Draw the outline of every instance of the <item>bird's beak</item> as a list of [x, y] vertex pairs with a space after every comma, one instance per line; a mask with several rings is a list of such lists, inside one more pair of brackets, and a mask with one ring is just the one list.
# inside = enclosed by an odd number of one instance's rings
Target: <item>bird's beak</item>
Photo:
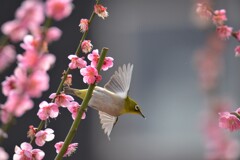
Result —
[[140, 109], [140, 115], [144, 118], [146, 119], [144, 115]]

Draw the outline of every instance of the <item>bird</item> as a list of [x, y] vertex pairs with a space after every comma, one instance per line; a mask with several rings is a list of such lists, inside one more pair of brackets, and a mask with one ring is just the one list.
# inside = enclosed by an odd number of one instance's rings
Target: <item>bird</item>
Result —
[[[116, 124], [119, 116], [129, 113], [134, 114], [140, 115], [145, 118], [138, 103], [129, 96], [129, 91], [133, 69], [133, 65], [129, 63], [128, 65], [124, 65], [117, 70], [111, 77], [109, 81], [102, 87], [97, 86], [94, 88], [92, 96], [88, 104], [88, 106], [98, 111], [99, 113], [100, 123], [102, 124], [102, 128], [110, 141], [110, 135], [113, 128]], [[87, 89], [76, 89], [68, 87], [64, 87], [64, 93], [76, 96], [82, 99], [86, 96]]]

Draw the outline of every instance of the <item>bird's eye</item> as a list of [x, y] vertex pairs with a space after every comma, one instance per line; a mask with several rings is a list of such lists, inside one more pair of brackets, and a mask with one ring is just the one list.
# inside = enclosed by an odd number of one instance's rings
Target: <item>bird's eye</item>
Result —
[[135, 107], [136, 112], [137, 111], [139, 110], [139, 106], [137, 104]]

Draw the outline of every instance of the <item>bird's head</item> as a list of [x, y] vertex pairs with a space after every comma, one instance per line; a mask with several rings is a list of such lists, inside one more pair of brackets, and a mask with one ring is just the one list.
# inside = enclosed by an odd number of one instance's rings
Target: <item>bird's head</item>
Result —
[[140, 115], [144, 118], [145, 118], [144, 114], [142, 112], [140, 107], [137, 103], [137, 102], [132, 99], [128, 96], [127, 96], [125, 104], [125, 112], [128, 113], [136, 114]]

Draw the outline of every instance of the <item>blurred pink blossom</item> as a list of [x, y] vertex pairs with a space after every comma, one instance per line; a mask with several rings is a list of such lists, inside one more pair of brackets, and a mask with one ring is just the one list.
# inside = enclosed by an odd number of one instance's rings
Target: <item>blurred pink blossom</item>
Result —
[[70, 105], [71, 101], [75, 100], [74, 99], [72, 96], [64, 94], [65, 93], [62, 93], [58, 95], [55, 94], [57, 93], [53, 93], [48, 97], [51, 99], [55, 99], [55, 103], [60, 106], [64, 107], [68, 107]]
[[82, 52], [86, 54], [90, 52], [91, 52], [91, 51], [93, 47], [93, 46], [90, 40], [84, 40], [81, 45]]
[[30, 50], [28, 51], [36, 50], [37, 50], [37, 49], [39, 45], [39, 41], [40, 43], [39, 39], [35, 39], [32, 35], [26, 35], [23, 39], [23, 43], [20, 44], [21, 47], [25, 50]]
[[13, 20], [11, 21], [5, 22], [2, 26], [1, 28], [2, 32], [10, 38], [13, 42], [17, 42], [22, 40], [23, 38], [28, 32], [27, 28], [23, 27], [20, 21], [18, 20]]
[[233, 33], [233, 35], [239, 42], [240, 40], [240, 30], [238, 31]]
[[[72, 117], [74, 121], [76, 117], [79, 110], [80, 106], [77, 102], [73, 101], [75, 102], [71, 102], [71, 104], [67, 107], [68, 109], [72, 114]], [[82, 116], [82, 119], [85, 119], [86, 117], [86, 113], [84, 112]]]
[[80, 71], [80, 72], [83, 77], [83, 79], [84, 83], [91, 84], [96, 83], [94, 82], [99, 82], [101, 80], [100, 75], [99, 75], [97, 70], [96, 68], [91, 66], [87, 66], [86, 68], [82, 68]]
[[5, 45], [7, 46], [2, 46], [4, 47], [0, 48], [0, 73], [6, 69], [16, 58], [16, 52], [13, 46], [11, 45]]
[[196, 12], [199, 16], [200, 18], [205, 19], [207, 20], [211, 18], [212, 14], [207, 5], [202, 3], [198, 3], [197, 5]]
[[11, 93], [10, 92], [16, 89], [16, 77], [13, 75], [9, 77], [6, 77], [6, 80], [2, 82], [2, 93], [6, 96], [7, 96]]
[[17, 19], [21, 20], [22, 24], [26, 26], [24, 27], [30, 27], [28, 28], [39, 26], [44, 20], [45, 19], [44, 14], [43, 3], [41, 1], [31, 0], [25, 0], [17, 10], [15, 16]]
[[228, 134], [221, 128], [218, 125], [219, 122], [217, 113], [219, 112], [223, 112], [225, 110], [229, 110], [232, 105], [229, 101], [224, 100], [217, 98], [211, 102], [209, 107], [212, 109], [207, 111], [209, 112], [205, 112], [204, 117], [201, 118], [201, 122], [203, 122], [203, 126], [205, 139], [206, 152], [205, 154], [206, 160], [217, 160], [221, 159], [228, 160], [237, 160], [239, 156], [239, 151], [240, 147], [238, 141], [234, 138], [233, 138]]
[[217, 32], [218, 36], [222, 39], [227, 39], [231, 36], [233, 29], [234, 28], [225, 25], [223, 26], [218, 26], [217, 28]]
[[69, 54], [68, 59], [72, 61], [69, 63], [69, 67], [70, 69], [74, 69], [79, 68], [80, 69], [86, 67], [87, 63], [84, 59], [83, 61], [83, 58], [80, 58], [75, 55], [70, 55]]
[[47, 32], [46, 37], [47, 42], [50, 42], [48, 43], [59, 40], [62, 34], [62, 32], [59, 28], [55, 27], [50, 27]]
[[49, 78], [48, 74], [44, 71], [39, 70], [35, 71], [33, 71], [29, 76], [26, 70], [18, 67], [17, 69], [16, 67], [14, 74], [17, 80], [16, 83], [16, 89], [19, 90], [20, 93], [25, 93], [29, 95], [31, 97], [40, 97], [43, 91], [46, 91], [49, 87]]
[[48, 128], [47, 127], [44, 131], [42, 130], [38, 131], [35, 135], [36, 139], [35, 138], [35, 143], [39, 146], [43, 146], [45, 143], [46, 142], [52, 141], [54, 139], [55, 135], [53, 134], [54, 132], [52, 129]]
[[33, 103], [31, 99], [25, 94], [23, 94], [15, 92], [12, 92], [8, 95], [7, 100], [5, 103], [2, 107], [2, 109], [15, 116], [18, 117], [22, 116], [25, 112], [33, 108]]
[[4, 109], [4, 105], [0, 104], [0, 108], [1, 110], [0, 115], [0, 119], [3, 124], [5, 124], [9, 122], [11, 120], [12, 116], [11, 114]]
[[222, 9], [220, 10], [215, 10], [212, 18], [213, 23], [217, 25], [223, 25], [226, 20], [227, 22], [226, 10]]
[[82, 32], [86, 32], [88, 29], [89, 20], [87, 19], [81, 19], [80, 22], [79, 26], [80, 28], [81, 33]]
[[56, 59], [54, 55], [47, 53], [43, 54], [39, 54], [35, 51], [33, 51], [27, 50], [27, 51], [22, 54], [24, 55], [18, 55], [17, 58], [19, 62], [19, 66], [25, 68], [27, 68], [33, 70], [41, 70], [46, 71], [50, 69], [51, 65], [53, 65], [54, 64]]
[[235, 56], [238, 57], [240, 56], [240, 45], [239, 45], [235, 47]]
[[39, 104], [39, 108], [40, 108], [37, 114], [40, 119], [42, 120], [46, 120], [50, 117], [51, 118], [55, 118], [57, 117], [59, 113], [59, 109], [57, 105], [58, 104], [52, 103], [48, 103], [45, 101], [44, 101]]
[[[78, 143], [73, 143], [69, 145], [63, 157], [71, 156], [76, 150], [78, 146]], [[62, 147], [64, 142], [59, 142], [55, 144], [54, 147], [56, 148], [56, 152], [59, 153]]]
[[26, 34], [27, 34], [30, 29], [38, 26], [44, 21], [44, 17], [43, 6], [42, 2], [38, 1], [26, 0], [26, 2], [25, 0], [17, 11], [16, 10], [15, 20], [10, 21], [6, 22], [2, 25], [2, 31], [5, 35], [9, 36], [10, 39], [15, 42], [21, 41]]
[[8, 160], [9, 158], [9, 157], [8, 153], [3, 149], [5, 148], [0, 147], [0, 156], [1, 154], [0, 160]]
[[44, 158], [45, 154], [42, 150], [38, 149], [32, 149], [32, 148], [31, 144], [24, 142], [19, 146], [21, 147], [15, 146], [15, 153], [13, 157], [13, 160], [41, 160]]
[[58, 21], [61, 20], [66, 17], [70, 15], [72, 11], [73, 7], [72, 0], [47, 0], [46, 5], [46, 12], [47, 16], [54, 19]]
[[[46, 33], [45, 41], [49, 43], [51, 43], [51, 42], [59, 40], [62, 34], [62, 31], [57, 27], [49, 27]], [[42, 36], [43, 28], [36, 27], [31, 29], [31, 33], [33, 36], [34, 37], [37, 39], [41, 39], [43, 38]]]
[[94, 11], [97, 15], [103, 19], [106, 19], [104, 18], [108, 17], [108, 15], [107, 8], [100, 4], [96, 4], [94, 7]]
[[220, 128], [229, 129], [231, 131], [239, 130], [240, 128], [240, 120], [234, 115], [228, 112], [223, 112], [218, 114], [220, 115], [219, 122], [219, 126]]

